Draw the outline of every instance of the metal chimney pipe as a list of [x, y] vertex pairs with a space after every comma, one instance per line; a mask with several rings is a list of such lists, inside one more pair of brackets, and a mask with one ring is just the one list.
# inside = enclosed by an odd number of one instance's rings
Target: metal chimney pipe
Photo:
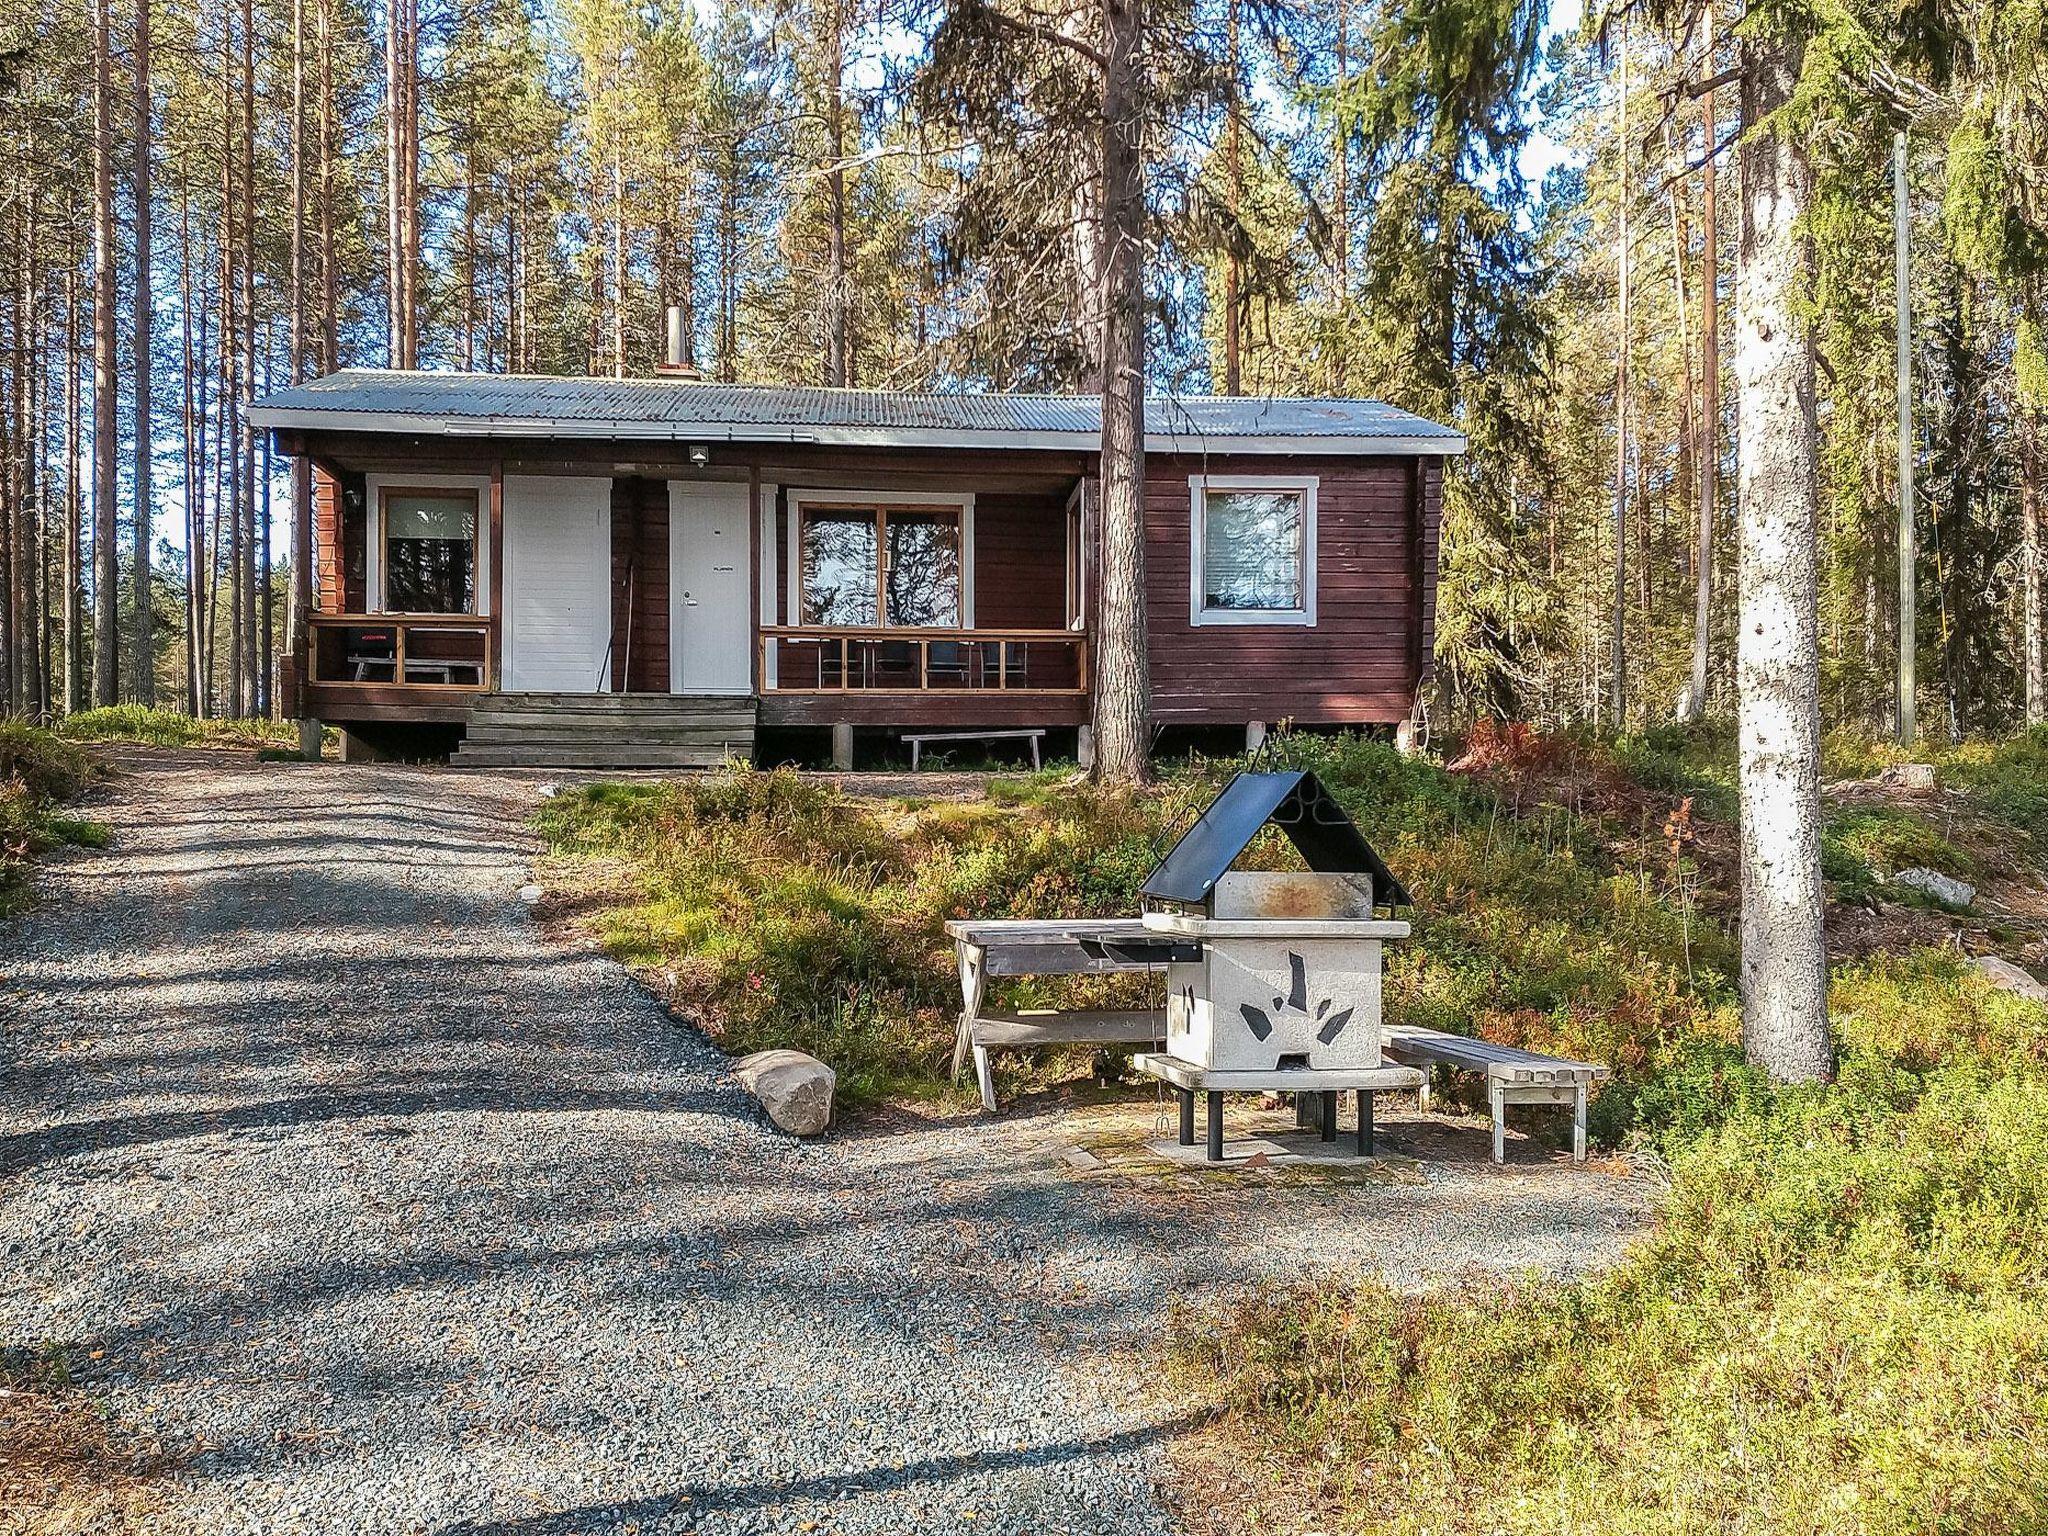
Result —
[[682, 305], [669, 304], [665, 312], [665, 340], [663, 358], [656, 371], [664, 376], [688, 380], [701, 379], [702, 374], [688, 358], [689, 349]]

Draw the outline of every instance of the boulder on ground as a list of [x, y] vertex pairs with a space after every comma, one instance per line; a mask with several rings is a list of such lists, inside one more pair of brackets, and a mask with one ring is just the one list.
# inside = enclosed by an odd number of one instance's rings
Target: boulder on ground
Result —
[[783, 1048], [755, 1053], [736, 1062], [733, 1070], [741, 1086], [759, 1100], [773, 1125], [800, 1137], [821, 1134], [830, 1124], [836, 1076], [830, 1067], [803, 1052]]
[[1891, 878], [1894, 884], [1921, 892], [1947, 908], [1961, 909], [1969, 907], [1976, 897], [1976, 888], [1970, 883], [1924, 867], [1912, 867], [1898, 872]]
[[1993, 986], [2037, 1002], [2048, 1003], [2048, 986], [2017, 964], [1997, 956], [1976, 956], [1973, 963], [1983, 973]]

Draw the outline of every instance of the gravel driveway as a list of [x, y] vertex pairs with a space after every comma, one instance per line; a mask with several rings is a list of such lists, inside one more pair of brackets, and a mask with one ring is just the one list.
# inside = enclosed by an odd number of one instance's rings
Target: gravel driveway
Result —
[[0, 1344], [61, 1346], [79, 1381], [177, 1458], [161, 1529], [226, 1532], [1154, 1532], [1173, 1528], [1155, 1479], [1183, 1411], [1146, 1383], [1140, 1352], [1162, 1301], [1183, 1284], [1232, 1285], [1336, 1263], [1422, 1280], [1469, 1267], [1567, 1266], [1609, 1255], [1641, 1219], [1644, 1191], [1629, 1181], [1553, 1168], [1434, 1167], [1407, 1183], [1164, 1202], [1140, 1180], [1082, 1175], [1044, 1150], [1043, 1121], [892, 1126], [802, 1146], [765, 1129], [712, 1048], [674, 1022], [618, 967], [552, 943], [515, 898], [533, 850], [521, 826], [533, 781], [400, 767], [258, 764], [242, 758], [139, 753], [97, 813], [115, 827], [113, 850], [53, 864], [40, 907], [0, 928]]

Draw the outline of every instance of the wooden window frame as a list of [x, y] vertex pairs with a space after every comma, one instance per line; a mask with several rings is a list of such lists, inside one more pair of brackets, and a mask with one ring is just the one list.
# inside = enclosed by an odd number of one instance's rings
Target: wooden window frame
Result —
[[[1315, 627], [1317, 623], [1317, 563], [1318, 529], [1317, 508], [1319, 477], [1276, 475], [1195, 475], [1190, 477], [1190, 625], [1195, 626]], [[1208, 500], [1211, 491], [1296, 494], [1302, 502], [1301, 605], [1290, 609], [1225, 609], [1208, 607], [1205, 577]]]
[[[788, 572], [786, 599], [791, 627], [836, 628], [872, 628], [878, 631], [974, 628], [974, 497], [973, 493], [836, 490], [790, 490], [786, 493], [788, 510]], [[802, 551], [805, 519], [814, 512], [852, 511], [873, 513], [876, 520], [876, 619], [872, 625], [850, 626], [804, 624]], [[956, 514], [960, 588], [956, 625], [895, 625], [887, 622], [886, 603], [887, 518], [890, 511], [928, 513], [950, 509]]]
[[[380, 485], [377, 490], [378, 585], [379, 613], [408, 617], [482, 617], [483, 582], [481, 496], [473, 486]], [[471, 603], [467, 609], [434, 613], [395, 609], [389, 606], [390, 572], [388, 518], [388, 500], [394, 495], [450, 499], [466, 496], [470, 506], [472, 556]]]

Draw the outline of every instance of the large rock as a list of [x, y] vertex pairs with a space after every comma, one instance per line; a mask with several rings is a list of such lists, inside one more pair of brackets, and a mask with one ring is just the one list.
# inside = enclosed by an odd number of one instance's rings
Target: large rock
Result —
[[1945, 907], [1958, 910], [1968, 908], [1975, 899], [1977, 889], [1970, 883], [1921, 866], [1900, 870], [1892, 878], [1894, 884], [1919, 891]]
[[755, 1053], [735, 1063], [735, 1074], [742, 1087], [759, 1100], [772, 1123], [795, 1136], [821, 1135], [830, 1124], [836, 1076], [829, 1066], [804, 1053], [784, 1048]]
[[1973, 963], [1989, 980], [1993, 986], [2037, 1002], [2048, 1003], [2048, 987], [2022, 967], [2002, 958], [1993, 956], [1977, 956]]

